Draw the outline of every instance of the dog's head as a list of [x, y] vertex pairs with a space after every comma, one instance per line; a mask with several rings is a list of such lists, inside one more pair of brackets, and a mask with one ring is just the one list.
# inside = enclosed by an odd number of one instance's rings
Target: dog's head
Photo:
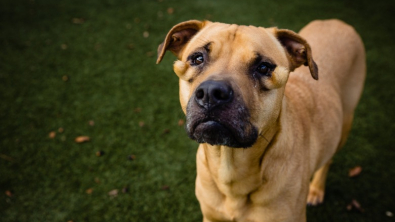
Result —
[[186, 117], [186, 129], [190, 137], [200, 143], [208, 143], [212, 145], [225, 145], [231, 147], [251, 147], [257, 140], [259, 135], [267, 130], [277, 119], [280, 113], [284, 90], [290, 72], [301, 65], [305, 65], [309, 67], [312, 77], [318, 80], [318, 69], [312, 58], [310, 46], [302, 37], [292, 31], [274, 28], [265, 28], [249, 26], [242, 26], [193, 20], [179, 23], [169, 31], [163, 43], [159, 45], [157, 63], [161, 61], [166, 51], [170, 51], [177, 56], [178, 60], [174, 63], [174, 70], [179, 79], [181, 105]]

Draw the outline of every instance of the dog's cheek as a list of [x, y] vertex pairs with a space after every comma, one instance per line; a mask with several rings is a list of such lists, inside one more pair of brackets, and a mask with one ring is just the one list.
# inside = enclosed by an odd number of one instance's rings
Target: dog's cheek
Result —
[[268, 126], [271, 126], [273, 120], [276, 120], [279, 113], [281, 109], [282, 101], [283, 94], [284, 88], [279, 88], [281, 89], [274, 89], [267, 91], [261, 93], [259, 102], [256, 103], [260, 105], [255, 106], [255, 111], [251, 117], [252, 120], [255, 126], [257, 126], [259, 130], [259, 133], [266, 131]]

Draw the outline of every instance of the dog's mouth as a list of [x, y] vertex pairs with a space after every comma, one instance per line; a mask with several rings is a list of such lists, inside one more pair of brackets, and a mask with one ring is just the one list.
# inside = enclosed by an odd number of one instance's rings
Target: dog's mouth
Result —
[[213, 114], [209, 115], [203, 110], [191, 105], [187, 110], [187, 120], [186, 129], [188, 134], [191, 139], [195, 140], [199, 143], [207, 143], [211, 145], [223, 145], [234, 148], [244, 148], [251, 147], [256, 142], [258, 135], [258, 130], [246, 119], [247, 113], [239, 111], [243, 109], [230, 109], [218, 110]]

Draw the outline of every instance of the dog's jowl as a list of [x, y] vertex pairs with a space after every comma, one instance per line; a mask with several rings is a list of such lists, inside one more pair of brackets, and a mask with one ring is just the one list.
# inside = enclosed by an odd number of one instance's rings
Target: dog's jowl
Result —
[[159, 45], [157, 63], [161, 61], [166, 51], [171, 51], [178, 59], [172, 67], [179, 78], [181, 107], [186, 115], [186, 130], [189, 137], [198, 142], [196, 192], [205, 222], [214, 221], [247, 221], [251, 222], [282, 221], [306, 221], [306, 203], [313, 206], [323, 202], [326, 176], [333, 156], [345, 143], [351, 127], [354, 112], [362, 91], [366, 72], [364, 46], [359, 36], [352, 27], [338, 20], [313, 21], [297, 33], [284, 29], [246, 26], [191, 20], [175, 25], [168, 33], [163, 43]]

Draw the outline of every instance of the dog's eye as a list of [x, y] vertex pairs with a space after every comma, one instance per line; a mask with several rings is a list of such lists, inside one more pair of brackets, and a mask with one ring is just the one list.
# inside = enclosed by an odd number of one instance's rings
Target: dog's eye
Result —
[[270, 76], [270, 72], [272, 67], [271, 66], [271, 65], [265, 62], [262, 63], [258, 66], [256, 70], [259, 74], [267, 76]]
[[204, 58], [203, 54], [199, 53], [195, 53], [197, 54], [192, 55], [191, 60], [191, 64], [193, 65], [197, 65], [195, 66], [202, 64], [204, 62]]

